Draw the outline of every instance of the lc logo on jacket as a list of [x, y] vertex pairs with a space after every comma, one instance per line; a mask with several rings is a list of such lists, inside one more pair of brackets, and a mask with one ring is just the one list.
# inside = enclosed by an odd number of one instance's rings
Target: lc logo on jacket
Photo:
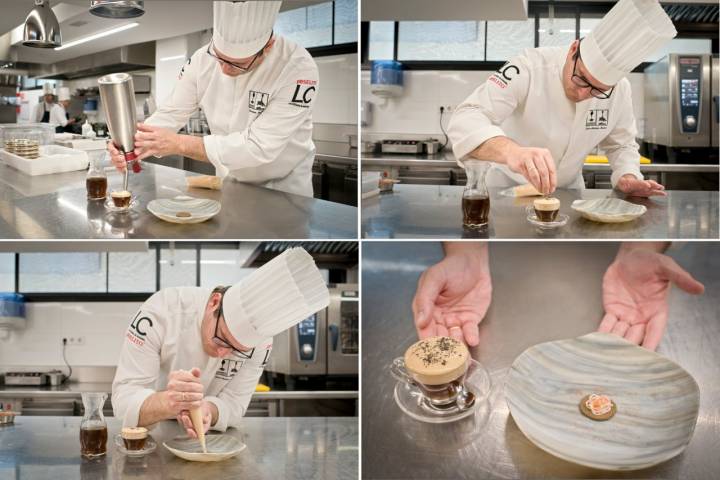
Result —
[[131, 324], [126, 334], [126, 338], [131, 342], [139, 346], [143, 346], [148, 332], [148, 329], [153, 327], [153, 322], [146, 314], [145, 316], [141, 310], [136, 315]]
[[317, 81], [313, 80], [298, 80], [294, 92], [292, 99], [289, 104], [304, 108], [307, 108], [313, 99], [316, 88]]

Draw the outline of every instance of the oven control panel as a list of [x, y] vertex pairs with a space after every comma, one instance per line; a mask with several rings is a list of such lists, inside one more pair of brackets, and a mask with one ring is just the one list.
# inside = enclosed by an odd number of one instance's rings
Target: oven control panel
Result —
[[680, 109], [681, 128], [683, 133], [698, 133], [700, 127], [699, 123], [702, 94], [701, 88], [702, 80], [702, 64], [701, 57], [693, 56], [679, 56], [677, 66], [678, 70]]

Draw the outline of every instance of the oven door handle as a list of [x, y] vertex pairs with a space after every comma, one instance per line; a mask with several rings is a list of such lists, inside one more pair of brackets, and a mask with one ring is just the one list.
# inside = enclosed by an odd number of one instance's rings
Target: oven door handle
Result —
[[330, 332], [331, 340], [331, 345], [332, 351], [337, 351], [337, 347], [339, 335], [339, 329], [337, 325], [332, 324], [328, 327]]

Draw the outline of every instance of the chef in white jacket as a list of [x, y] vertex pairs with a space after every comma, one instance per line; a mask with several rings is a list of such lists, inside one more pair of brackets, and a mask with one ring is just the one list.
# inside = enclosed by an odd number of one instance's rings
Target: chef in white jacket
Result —
[[543, 48], [527, 49], [495, 72], [458, 107], [452, 117], [448, 130], [454, 153], [460, 164], [469, 158], [494, 162], [486, 177], [488, 186], [507, 187], [530, 182], [540, 193], [549, 194], [556, 187], [583, 189], [582, 169], [585, 158], [597, 145], [607, 154], [612, 171], [612, 186], [627, 194], [639, 196], [664, 195], [664, 186], [644, 178], [639, 169], [640, 157], [635, 139], [636, 127], [632, 107], [630, 83], [625, 77], [650, 54], [677, 35], [672, 22], [656, 0], [620, 0], [588, 36], [573, 42], [569, 48]]
[[[218, 176], [225, 177], [229, 174], [238, 180], [305, 196], [313, 196], [311, 171], [315, 153], [312, 137], [312, 111], [318, 87], [318, 71], [314, 60], [304, 48], [272, 32], [281, 2], [239, 2], [215, 1], [214, 6], [214, 28], [212, 41], [195, 52], [184, 67], [171, 95], [144, 124], [139, 124], [135, 152], [141, 158], [177, 154], [214, 164]], [[202, 107], [212, 135], [201, 137], [176, 134], [198, 107]], [[121, 169], [125, 168], [124, 156], [110, 143], [113, 162]]]
[[66, 131], [66, 127], [74, 123], [76, 119], [70, 119], [66, 109], [69, 108], [71, 99], [70, 94], [70, 89], [67, 87], [60, 87], [58, 90], [58, 102], [51, 107], [50, 114], [49, 123], [56, 126], [56, 132], [59, 133]]
[[189, 416], [189, 410], [202, 408], [204, 428], [222, 431], [239, 425], [272, 349], [272, 337], [328, 305], [329, 297], [327, 287], [311, 256], [301, 248], [292, 248], [270, 261], [237, 284], [227, 288], [176, 287], [163, 289], [153, 295], [141, 306], [126, 332], [112, 388], [112, 403], [115, 416], [122, 418], [124, 427], [143, 426], [150, 429], [160, 421], [176, 418], [194, 439], [197, 435]]
[[43, 86], [43, 101], [38, 103], [35, 110], [35, 123], [50, 123], [50, 113], [56, 100], [52, 85], [46, 82]]

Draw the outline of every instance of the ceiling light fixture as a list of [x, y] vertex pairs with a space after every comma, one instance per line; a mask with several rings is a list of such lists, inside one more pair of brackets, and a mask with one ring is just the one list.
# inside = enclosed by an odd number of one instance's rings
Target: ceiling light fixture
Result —
[[127, 30], [138, 26], [140, 23], [134, 22], [128, 24], [105, 31], [94, 34], [84, 37], [68, 42], [63, 45], [54, 49], [58, 51], [104, 37]]
[[115, 19], [122, 19], [135, 18], [141, 16], [145, 13], [144, 4], [144, 0], [91, 0], [90, 13], [99, 17]]
[[50, 7], [49, 0], [35, 0], [35, 7], [31, 10], [26, 19], [23, 30], [23, 45], [36, 48], [56, 48], [61, 46], [62, 42], [61, 34], [59, 24], [56, 16]]
[[161, 61], [169, 61], [183, 59], [183, 60], [187, 58], [186, 55], [182, 54], [184, 55], [179, 55], [164, 57], [159, 60]]

